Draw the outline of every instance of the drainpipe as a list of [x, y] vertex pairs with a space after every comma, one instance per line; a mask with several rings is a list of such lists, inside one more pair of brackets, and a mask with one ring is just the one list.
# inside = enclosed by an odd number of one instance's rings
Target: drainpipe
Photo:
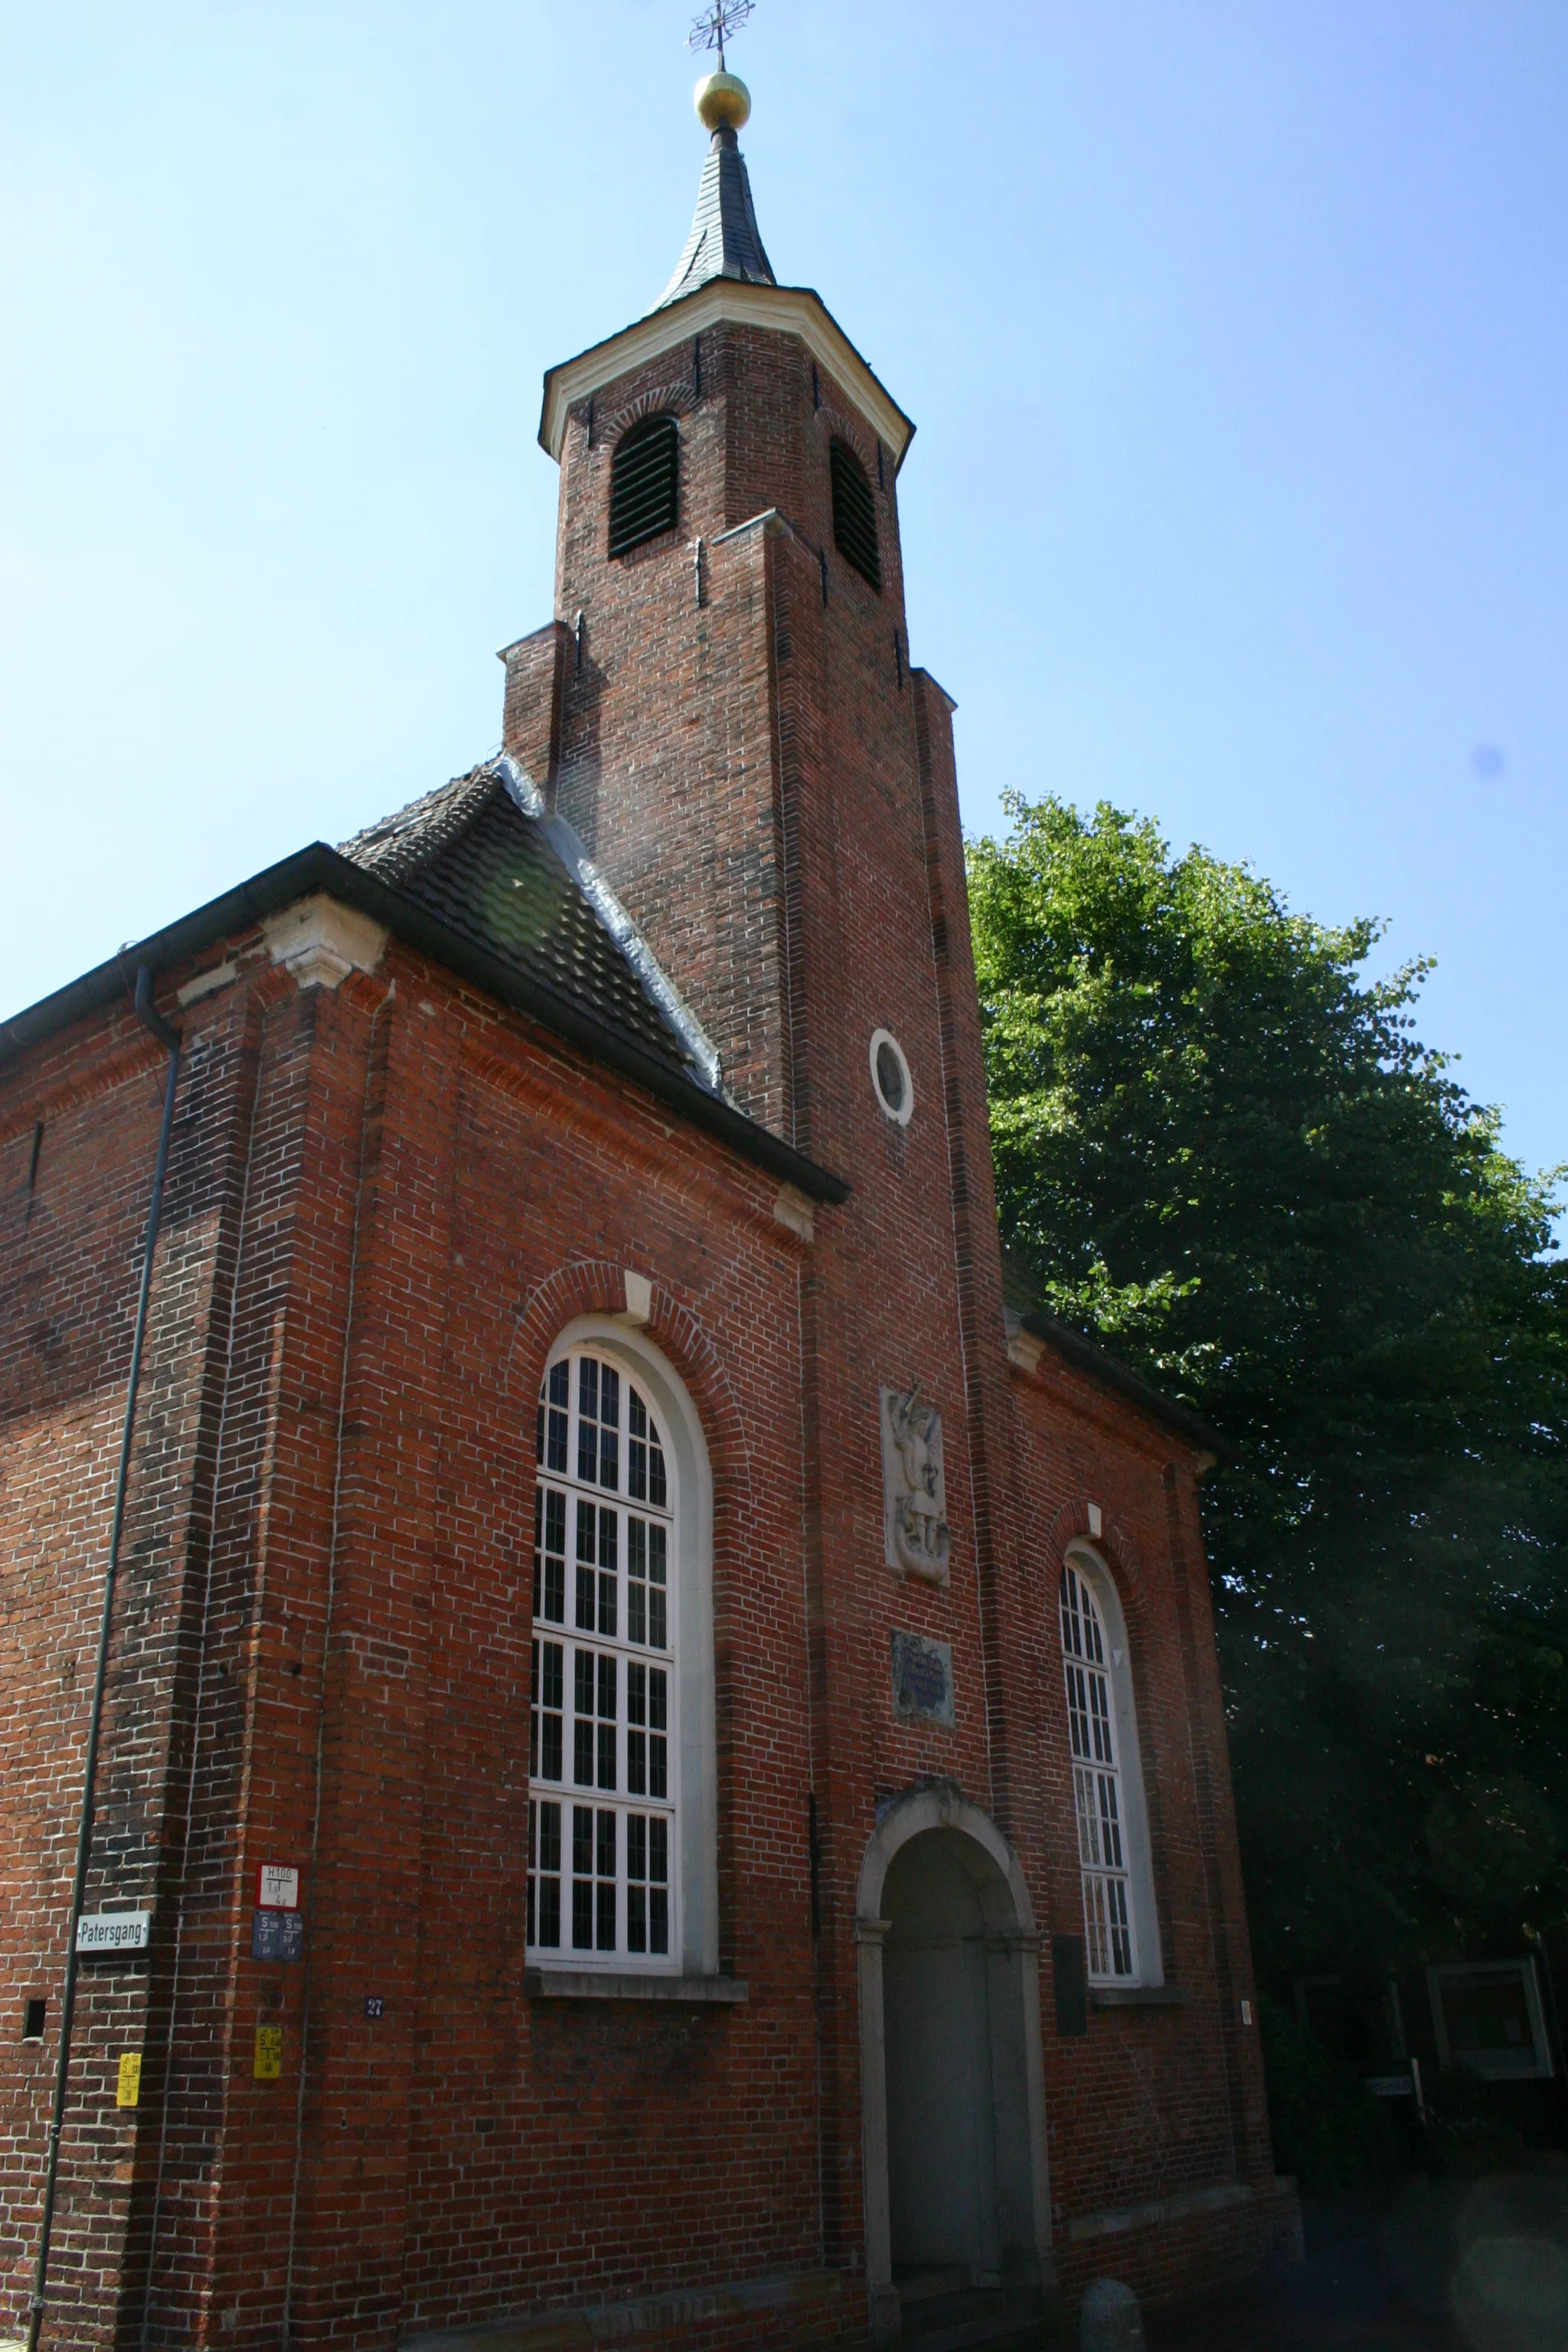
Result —
[[151, 969], [143, 965], [137, 971], [134, 1003], [139, 1021], [167, 1051], [168, 1062], [162, 1119], [149, 1207], [124, 1416], [115, 1486], [80, 1807], [59, 2034], [38, 2243], [26, 2337], [27, 2352], [37, 2352], [43, 2319], [68, 2081], [78, 1970], [77, 1931], [82, 1912], [92, 1840], [95, 1781], [115, 1590], [154, 1254], [160, 1225], [181, 1052], [180, 1034], [159, 1015], [153, 1002]]

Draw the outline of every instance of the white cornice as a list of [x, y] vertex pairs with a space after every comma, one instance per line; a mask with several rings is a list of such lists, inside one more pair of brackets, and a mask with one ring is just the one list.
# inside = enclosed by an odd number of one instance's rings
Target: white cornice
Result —
[[575, 402], [714, 325], [723, 322], [760, 326], [799, 336], [815, 360], [846, 393], [900, 467], [916, 427], [878, 379], [814, 291], [720, 278], [546, 373], [539, 439], [559, 463], [568, 412]]
[[321, 984], [334, 991], [352, 970], [374, 971], [379, 963], [389, 935], [384, 925], [323, 893], [302, 898], [262, 921], [262, 929], [273, 962], [283, 964], [301, 989]]

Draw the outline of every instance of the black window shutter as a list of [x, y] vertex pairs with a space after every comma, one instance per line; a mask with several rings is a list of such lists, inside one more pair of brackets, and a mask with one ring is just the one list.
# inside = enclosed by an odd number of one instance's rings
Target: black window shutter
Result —
[[830, 446], [830, 470], [835, 544], [847, 562], [879, 593], [881, 579], [875, 500], [867, 474], [854, 452], [843, 442], [835, 438]]
[[1058, 2033], [1064, 2038], [1087, 2034], [1087, 1986], [1085, 1962], [1085, 1944], [1082, 1937], [1054, 1936], [1052, 1939], [1052, 1963]]
[[679, 432], [674, 416], [661, 413], [630, 427], [617, 444], [612, 460], [608, 551], [612, 558], [677, 526], [679, 516]]

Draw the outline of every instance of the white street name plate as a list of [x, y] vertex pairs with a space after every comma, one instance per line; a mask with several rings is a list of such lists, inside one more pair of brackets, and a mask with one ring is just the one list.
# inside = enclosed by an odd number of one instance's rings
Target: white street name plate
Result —
[[147, 1948], [149, 1937], [150, 1913], [144, 1910], [87, 1914], [79, 1917], [75, 1948], [79, 1954]]

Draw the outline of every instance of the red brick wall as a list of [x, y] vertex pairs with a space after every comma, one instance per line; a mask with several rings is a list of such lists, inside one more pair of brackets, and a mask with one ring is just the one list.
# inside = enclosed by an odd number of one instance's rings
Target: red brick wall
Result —
[[[312, 2058], [290, 2302], [306, 2332], [367, 2335], [487, 2301], [546, 2300], [814, 2263], [818, 2255], [798, 1547], [776, 1543], [799, 1494], [797, 1363], [778, 1344], [796, 1328], [796, 1240], [770, 1213], [775, 1185], [470, 1003], [462, 1009], [439, 974], [393, 967], [337, 994], [233, 991], [201, 1009], [199, 1058], [223, 1032], [257, 1033], [255, 1087], [200, 1144], [244, 1168], [209, 1560], [186, 1608], [202, 1622], [202, 1671], [183, 1703], [202, 1743], [184, 1879], [159, 1890], [183, 1915], [166, 2136], [156, 2046], [170, 2028], [122, 2013], [137, 1969], [100, 1970], [117, 2023], [85, 2002], [73, 2147], [89, 2116], [93, 2158], [134, 2167], [139, 2242], [159, 2210], [153, 2294], [160, 2326], [276, 2341], [287, 2263], [303, 2004], [309, 1990]], [[553, 1331], [582, 1310], [621, 1310], [626, 1264], [656, 1276], [652, 1331], [698, 1400], [715, 1468], [721, 1747], [727, 1790], [749, 1784], [742, 1822], [722, 1806], [724, 1963], [752, 1978], [753, 2007], [692, 2016], [529, 2011], [521, 1995], [532, 1403]], [[250, 1962], [247, 1888], [261, 1858], [305, 1864], [310, 1971]], [[41, 2137], [41, 2053], [26, 2052], [36, 2098], [14, 2121], [16, 2253], [24, 2253]], [[68, 1850], [73, 1775], [39, 1743], [31, 1799]], [[73, 2277], [84, 2251], [90, 2164], [68, 2172], [57, 2275]], [[35, 1940], [12, 1983], [56, 1991], [37, 1930], [63, 1926], [64, 1880], [31, 1909]], [[148, 2049], [142, 2110], [126, 2118], [110, 2105], [110, 2061], [121, 2045]], [[77, 1469], [37, 1395], [30, 1439], [82, 1509]], [[261, 2017], [285, 2026], [284, 2082], [251, 2080], [253, 2027]], [[49, 1579], [96, 1603], [91, 1540], [81, 1560], [52, 1551]], [[103, 1786], [123, 1783], [132, 1721], [112, 1700]], [[132, 1240], [153, 1132], [125, 1138]], [[153, 1299], [158, 1349], [169, 1342], [172, 1215]], [[584, 2233], [587, 2210], [614, 2212], [611, 2264]], [[50, 1167], [55, 1229], [66, 1210], [63, 1134]], [[115, 1900], [145, 1889], [118, 1866], [101, 1874]], [[5, 1702], [26, 1696], [13, 1662]]]
[[1067, 1831], [1072, 1800], [1056, 1590], [1066, 1545], [1090, 1534], [1089, 1504], [1100, 1510], [1102, 1533], [1093, 1545], [1114, 1578], [1127, 1625], [1163, 1974], [1185, 1996], [1183, 2006], [1090, 2010], [1089, 2034], [1062, 2040], [1054, 2033], [1054, 1990], [1045, 1977], [1047, 2103], [1054, 2122], [1052, 2189], [1058, 2221], [1181, 2197], [1226, 2182], [1272, 2184], [1257, 2025], [1243, 2025], [1239, 2003], [1255, 1998], [1229, 1802], [1228, 1768], [1206, 1577], [1195, 1542], [1194, 1476], [1189, 1447], [1047, 1353], [1035, 1374], [1013, 1373], [1020, 1439], [1016, 1457], [1025, 1526], [1024, 1640], [1033, 1653], [1025, 1678], [1033, 1691], [1034, 1757], [1029, 1775], [1040, 1842], [1029, 1874], [1049, 1933], [1082, 1933], [1076, 1843]]
[[[17, 2048], [18, 2013], [0, 2042], [5, 2077], [5, 2260], [18, 2290], [33, 2254], [84, 1747], [148, 1188], [165, 1058], [123, 1014], [65, 1051], [46, 1051], [7, 1087], [0, 1133], [8, 1136], [0, 1489], [6, 1647], [0, 1656], [7, 1801], [3, 1810], [7, 2005], [36, 1992], [49, 2003], [45, 2043]], [[245, 1055], [216, 1034], [185, 1056], [121, 1552], [88, 1906], [160, 1904], [182, 1836], [184, 1790], [189, 1786], [189, 1684], [197, 1622], [231, 1262], [226, 1222], [235, 1187], [231, 1110], [246, 1084]], [[134, 2272], [133, 2184], [161, 2082], [154, 2020], [170, 1962], [166, 1914], [159, 1907], [147, 1958], [84, 1962], [79, 1993], [55, 2267], [59, 2304], [99, 2324]], [[144, 2107], [131, 2114], [113, 2105], [118, 2056], [126, 2050], [145, 2052]], [[35, 1183], [25, 1181], [41, 1121]]]

